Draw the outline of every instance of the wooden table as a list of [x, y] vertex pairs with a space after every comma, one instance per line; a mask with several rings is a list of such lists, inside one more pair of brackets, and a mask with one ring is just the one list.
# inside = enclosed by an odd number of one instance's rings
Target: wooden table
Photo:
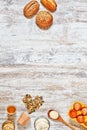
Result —
[[[35, 16], [31, 19], [26, 19], [23, 15], [23, 8], [28, 1], [29, 0], [0, 0], [0, 128], [3, 122], [7, 119], [7, 115], [6, 110], [7, 106], [11, 104], [15, 105], [17, 108], [16, 118], [17, 120], [22, 111], [27, 112], [25, 107], [22, 101], [23, 96], [28, 93], [33, 96], [39, 95], [43, 96], [45, 102], [41, 108], [36, 112], [29, 115], [31, 118], [31, 124], [26, 130], [30, 129], [34, 130], [33, 124], [35, 119], [39, 116], [43, 115], [47, 117], [47, 111], [52, 108], [54, 108], [60, 112], [60, 113], [67, 122], [69, 121], [69, 116], [68, 118], [67, 113], [71, 105], [75, 101], [82, 101], [87, 104], [87, 0], [57, 0], [58, 6], [57, 10], [52, 14], [54, 19], [53, 24], [50, 29], [46, 30], [42, 30], [37, 27], [35, 23]], [[50, 120], [51, 125], [50, 130], [68, 130], [70, 129], [61, 123], [54, 122]], [[46, 10], [41, 4], [40, 10]], [[23, 130], [18, 128], [17, 123], [16, 124], [16, 130]], [[81, 128], [75, 128], [79, 130]]]

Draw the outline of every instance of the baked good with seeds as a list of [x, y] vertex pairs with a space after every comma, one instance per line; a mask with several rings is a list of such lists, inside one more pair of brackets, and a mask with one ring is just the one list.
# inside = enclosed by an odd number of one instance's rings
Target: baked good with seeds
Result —
[[47, 11], [42, 11], [38, 12], [38, 14], [36, 16], [36, 23], [39, 27], [43, 29], [47, 29], [52, 25], [53, 21], [53, 16]]
[[26, 4], [23, 10], [24, 16], [27, 18], [31, 18], [32, 17], [38, 12], [40, 5], [36, 0], [31, 0], [30, 2]]

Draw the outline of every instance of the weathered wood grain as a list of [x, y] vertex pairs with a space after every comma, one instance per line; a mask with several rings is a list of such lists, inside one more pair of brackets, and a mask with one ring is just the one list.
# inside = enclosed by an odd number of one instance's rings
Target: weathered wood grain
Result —
[[[22, 102], [23, 97], [27, 92], [34, 96], [37, 95], [43, 95], [45, 102], [41, 108], [36, 112], [30, 115], [31, 117], [31, 124], [26, 130], [31, 129], [34, 130], [34, 126], [33, 125], [34, 121], [38, 116], [42, 115], [47, 116], [47, 111], [51, 108], [57, 109], [66, 121], [70, 121], [67, 115], [70, 105], [77, 100], [82, 101], [87, 104], [87, 0], [57, 0], [58, 7], [55, 13], [52, 13], [54, 19], [52, 27], [48, 30], [42, 30], [37, 27], [35, 23], [35, 16], [31, 19], [26, 19], [23, 15], [23, 8], [28, 1], [29, 0], [0, 0], [0, 129], [3, 123], [7, 117], [6, 109], [9, 104], [13, 104], [17, 106], [17, 111], [16, 120], [23, 110], [24, 111], [27, 112]], [[53, 122], [50, 120], [51, 125], [50, 130], [68, 130], [70, 129], [60, 123]], [[25, 130], [22, 128], [18, 128], [17, 123], [16, 124], [16, 130]], [[41, 4], [40, 10], [44, 10], [44, 8]], [[75, 128], [78, 130], [81, 128]]]
[[[6, 0], [2, 1], [2, 0], [0, 2], [0, 42], [0, 64], [19, 64], [40, 63], [56, 63], [77, 62], [81, 62], [81, 60], [85, 60], [87, 58], [85, 50], [86, 50], [87, 46], [86, 44], [87, 40], [87, 4], [86, 0], [82, 1], [83, 0], [77, 1], [68, 1], [70, 0], [63, 1], [61, 0], [57, 1], [58, 5], [57, 11], [54, 14], [53, 12], [54, 20], [52, 27], [48, 30], [42, 30], [37, 27], [35, 23], [35, 16], [31, 19], [26, 19], [23, 15], [23, 9], [24, 5], [28, 2], [27, 0], [23, 1], [24, 0]], [[41, 4], [41, 6], [40, 10], [44, 9], [44, 8]]]
[[[34, 96], [40, 94], [38, 95], [42, 95], [44, 98], [45, 102], [42, 107], [38, 111], [33, 114], [30, 115], [32, 119], [32, 125], [31, 128], [34, 129], [33, 126], [33, 122], [36, 118], [37, 117], [41, 115], [47, 116], [47, 112], [50, 108], [54, 108], [59, 111], [66, 121], [69, 121], [69, 119], [67, 115], [68, 110], [71, 104], [75, 101], [82, 101], [86, 103], [87, 103], [87, 67], [84, 65], [78, 65], [78, 67], [77, 67], [74, 65], [69, 66], [63, 65], [58, 66], [56, 65], [51, 66], [49, 65], [12, 65], [8, 66], [0, 66], [0, 97], [1, 103], [0, 101], [1, 118], [0, 123], [1, 123], [5, 120], [7, 116], [6, 113], [6, 109], [9, 104], [13, 104], [17, 106], [17, 119], [18, 117], [22, 111], [25, 111], [26, 113], [26, 110], [22, 102], [22, 99], [25, 94], [29, 93]], [[51, 122], [51, 129], [69, 129], [60, 123], [55, 123]]]

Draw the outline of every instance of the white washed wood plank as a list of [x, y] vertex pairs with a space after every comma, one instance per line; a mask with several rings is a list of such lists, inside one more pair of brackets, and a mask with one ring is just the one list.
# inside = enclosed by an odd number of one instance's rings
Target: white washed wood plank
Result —
[[[7, 117], [6, 112], [6, 108], [9, 103], [12, 103], [16, 105], [18, 110], [17, 113], [17, 118], [21, 112], [26, 110], [21, 101], [22, 98], [27, 92], [32, 94], [33, 96], [40, 93], [44, 98], [45, 102], [41, 109], [37, 112], [32, 115], [32, 123], [30, 127], [34, 130], [33, 123], [37, 116], [42, 115], [44, 110], [45, 117], [48, 109], [54, 106], [62, 115], [68, 122], [67, 112], [69, 108], [73, 101], [78, 100], [84, 101], [87, 105], [87, 60], [86, 62], [87, 56], [87, 35], [86, 37], [87, 31], [87, 0], [67, 0], [65, 1], [61, 0], [57, 1], [58, 5], [57, 12], [53, 13], [54, 19], [54, 23], [52, 27], [47, 31], [41, 30], [35, 25], [35, 18], [30, 20], [26, 19], [23, 15], [23, 9], [24, 5], [29, 1], [27, 0], [1, 0], [0, 3], [0, 102], [0, 128], [2, 123]], [[69, 129], [60, 123], [55, 123], [51, 121], [51, 126], [50, 130], [54, 130], [54, 129], [58, 130], [62, 129], [66, 130]], [[15, 65], [19, 63], [21, 65]], [[43, 9], [43, 6], [40, 7]], [[18, 128], [15, 129], [19, 130]], [[20, 100], [20, 105], [19, 103]]]
[[[54, 106], [61, 113], [64, 118], [68, 121], [67, 112], [69, 107], [72, 102], [78, 99], [79, 100], [83, 100], [85, 103], [87, 98], [86, 94], [87, 92], [85, 91], [87, 82], [86, 77], [81, 76], [81, 72], [79, 75], [77, 75], [78, 71], [85, 71], [86, 74], [86, 66], [84, 65], [82, 69], [82, 66], [78, 66], [76, 69], [74, 65], [70, 70], [70, 65], [68, 69], [68, 66], [44, 66], [32, 66], [24, 65], [26, 66], [21, 65], [23, 66], [1, 66], [0, 69], [0, 94], [1, 92], [0, 98], [2, 101], [1, 103], [0, 101], [1, 111], [1, 116], [3, 116], [2, 120], [0, 120], [1, 123], [5, 120], [6, 116], [6, 107], [10, 104], [12, 103], [16, 105], [17, 107], [17, 118], [21, 111], [26, 111], [26, 110], [21, 100], [22, 100], [22, 97], [27, 93], [29, 93], [33, 95], [33, 96], [39, 94], [43, 96], [45, 101], [45, 102], [41, 109], [32, 115], [32, 121], [34, 121], [34, 120], [37, 116], [42, 115], [43, 110], [46, 117], [46, 113], [48, 109], [53, 107]], [[54, 124], [52, 121], [52, 124], [51, 129], [57, 129], [58, 124]], [[61, 128], [62, 129], [66, 129], [68, 128], [59, 123], [59, 125]], [[56, 78], [56, 72], [58, 76]], [[75, 71], [77, 73], [72, 73]], [[64, 102], [66, 101], [67, 103], [65, 104]], [[31, 127], [33, 130], [33, 125]], [[78, 94], [78, 90], [79, 88], [79, 92]], [[55, 102], [55, 98], [56, 100], [57, 102]], [[59, 100], [60, 102], [59, 104], [58, 102]], [[66, 77], [68, 78], [64, 78], [64, 77]], [[60, 72], [61, 70], [61, 74]]]

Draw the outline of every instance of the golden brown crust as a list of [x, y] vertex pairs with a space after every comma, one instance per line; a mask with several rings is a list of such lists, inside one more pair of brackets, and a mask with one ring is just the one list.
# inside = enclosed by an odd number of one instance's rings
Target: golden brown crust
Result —
[[36, 19], [36, 23], [39, 27], [43, 29], [47, 29], [52, 25], [53, 21], [53, 16], [47, 11], [41, 11], [37, 14]]
[[25, 17], [30, 18], [32, 17], [38, 12], [40, 4], [39, 6], [39, 3], [35, 0], [30, 1], [28, 4], [26, 4], [23, 10], [24, 15]]
[[57, 6], [56, 2], [54, 1], [56, 0], [41, 0], [41, 2], [46, 8], [52, 12], [54, 12], [56, 10]]

